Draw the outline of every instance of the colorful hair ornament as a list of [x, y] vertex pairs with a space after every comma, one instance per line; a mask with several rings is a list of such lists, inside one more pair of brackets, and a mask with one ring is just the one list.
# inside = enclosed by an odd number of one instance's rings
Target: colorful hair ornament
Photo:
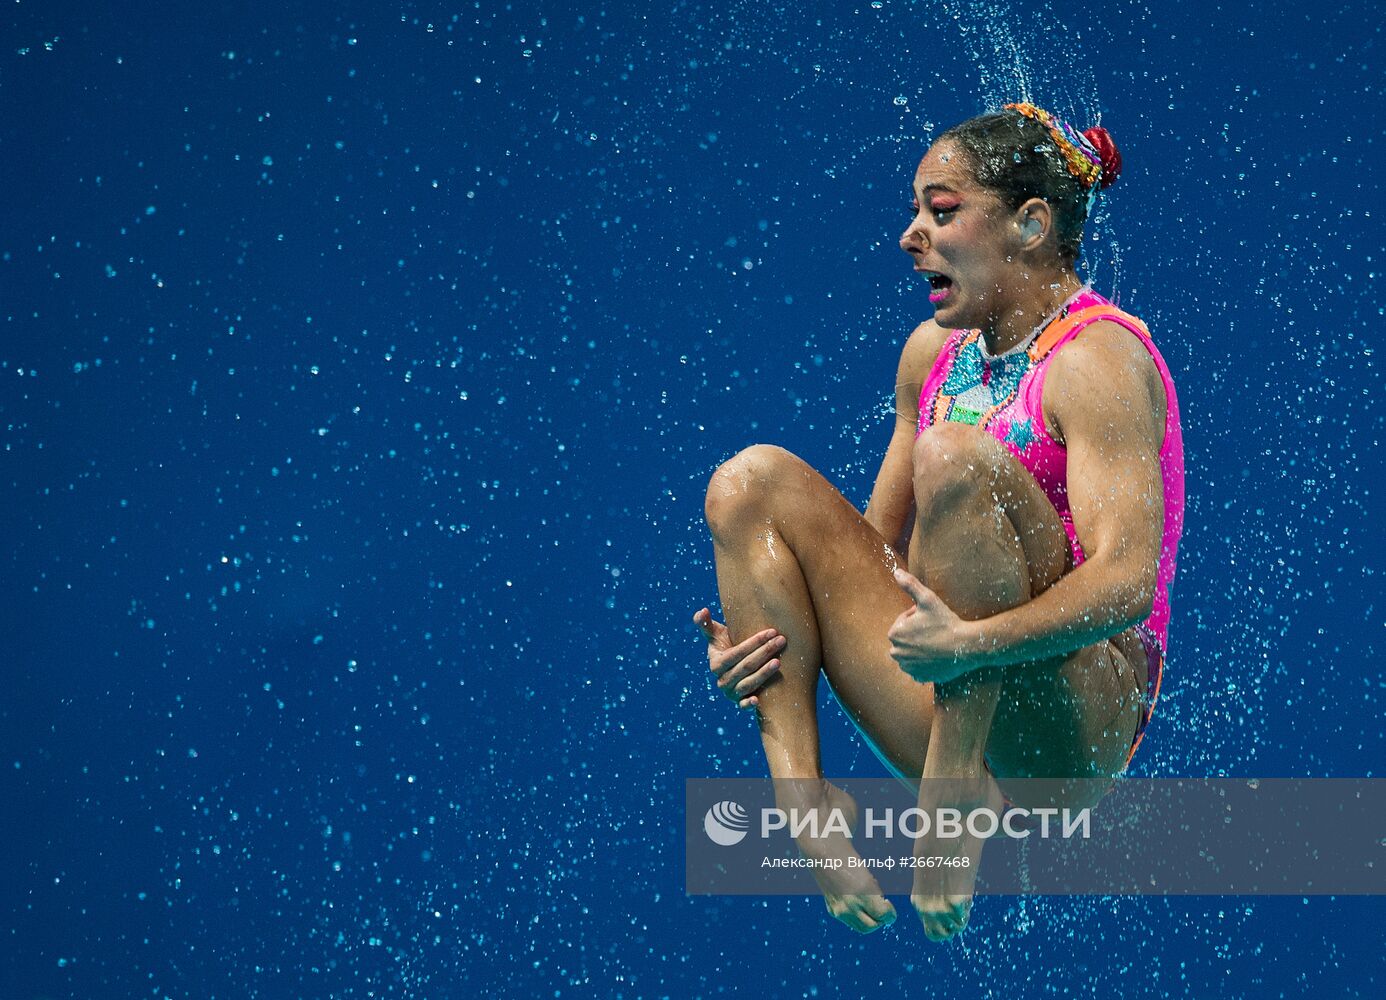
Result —
[[1005, 104], [1005, 110], [1014, 110], [1044, 126], [1050, 133], [1070, 173], [1076, 178], [1087, 195], [1087, 208], [1090, 213], [1100, 189], [1105, 189], [1115, 180], [1121, 170], [1121, 157], [1105, 128], [1094, 128], [1081, 133], [1067, 122], [1029, 102]]
[[1121, 155], [1110, 135], [1105, 128], [1098, 126], [1085, 130], [1082, 134], [1088, 140], [1100, 157], [1102, 168], [1100, 187], [1104, 190], [1112, 185], [1120, 174], [1123, 163]]

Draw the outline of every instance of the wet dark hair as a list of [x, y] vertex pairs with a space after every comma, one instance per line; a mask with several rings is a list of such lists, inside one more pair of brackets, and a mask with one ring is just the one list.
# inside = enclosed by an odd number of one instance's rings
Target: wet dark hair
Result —
[[1052, 210], [1060, 254], [1069, 264], [1076, 263], [1080, 256], [1083, 231], [1087, 216], [1087, 191], [1069, 170], [1062, 154], [1045, 126], [1014, 109], [974, 117], [943, 132], [935, 143], [947, 141], [966, 153], [980, 185], [996, 193], [1011, 211], [1018, 209], [1027, 199], [1038, 197], [1047, 202]]

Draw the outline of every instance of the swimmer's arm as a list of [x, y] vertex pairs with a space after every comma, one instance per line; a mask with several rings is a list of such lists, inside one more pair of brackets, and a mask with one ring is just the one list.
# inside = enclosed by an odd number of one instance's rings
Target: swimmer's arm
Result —
[[863, 517], [892, 547], [904, 563], [915, 519], [915, 504], [912, 477], [913, 447], [918, 420], [918, 405], [921, 388], [949, 332], [930, 320], [919, 326], [911, 335], [903, 348], [896, 376], [894, 429]]
[[1109, 323], [1098, 323], [1054, 357], [1045, 385], [1045, 411], [1066, 444], [1069, 500], [1076, 531], [1086, 556], [1085, 561], [1033, 600], [1001, 614], [964, 625], [963, 658], [972, 666], [1001, 665], [1063, 656], [1144, 621], [1151, 612], [1162, 542], [1164, 510], [1159, 454], [1163, 439], [1163, 392], [1152, 358], [1128, 331]]

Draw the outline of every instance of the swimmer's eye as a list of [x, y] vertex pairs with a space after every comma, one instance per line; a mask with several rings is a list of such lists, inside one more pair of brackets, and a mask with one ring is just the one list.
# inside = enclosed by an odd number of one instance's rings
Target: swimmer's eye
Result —
[[911, 216], [918, 216], [920, 209], [920, 203], [916, 200], [912, 199], [909, 203], [909, 208]]
[[958, 207], [957, 203], [952, 205], [935, 205], [931, 206], [930, 211], [940, 222], [944, 216], [950, 215], [956, 211]]

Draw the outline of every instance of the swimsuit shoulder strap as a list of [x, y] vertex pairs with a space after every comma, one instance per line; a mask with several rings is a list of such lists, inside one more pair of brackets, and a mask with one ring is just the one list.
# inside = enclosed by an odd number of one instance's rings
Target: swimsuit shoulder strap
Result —
[[1109, 304], [1104, 303], [1091, 306], [1070, 314], [1047, 327], [1029, 348], [1028, 352], [1033, 362], [1039, 362], [1063, 342], [1090, 324], [1102, 320], [1111, 320], [1137, 333], [1149, 342], [1151, 337], [1147, 328], [1139, 319]]
[[1043, 395], [1050, 359], [1056, 349], [1075, 337], [1083, 329], [1097, 321], [1111, 321], [1125, 328], [1141, 339], [1153, 355], [1159, 356], [1148, 329], [1141, 320], [1106, 302], [1102, 302], [1077, 311], [1054, 323], [1042, 333], [1031, 346], [1028, 352], [1032, 360], [1031, 375], [1021, 390], [1028, 410], [1043, 428]]

